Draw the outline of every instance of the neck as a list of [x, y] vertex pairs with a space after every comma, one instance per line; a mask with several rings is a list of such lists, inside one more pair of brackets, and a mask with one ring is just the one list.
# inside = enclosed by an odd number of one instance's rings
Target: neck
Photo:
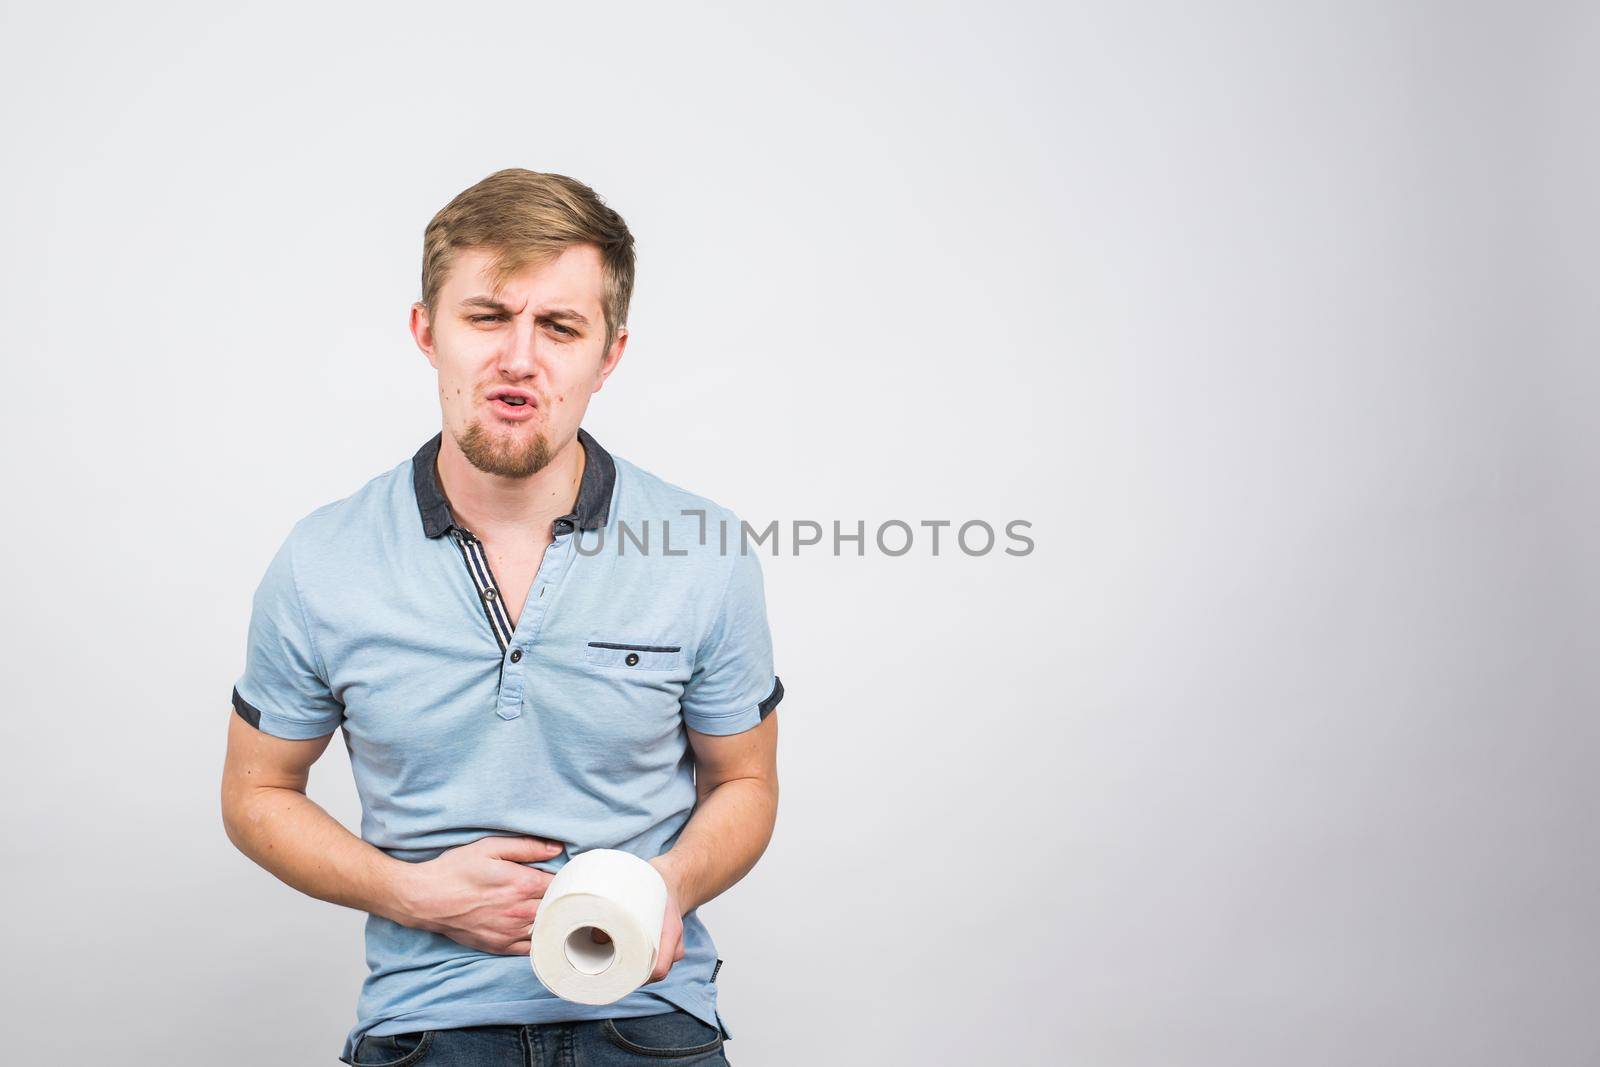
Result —
[[450, 432], [443, 432], [436, 465], [440, 486], [457, 521], [478, 536], [505, 534], [524, 536], [529, 532], [548, 540], [552, 521], [574, 510], [586, 461], [583, 445], [574, 437], [541, 470], [525, 478], [513, 478], [487, 473], [472, 465], [460, 450]]

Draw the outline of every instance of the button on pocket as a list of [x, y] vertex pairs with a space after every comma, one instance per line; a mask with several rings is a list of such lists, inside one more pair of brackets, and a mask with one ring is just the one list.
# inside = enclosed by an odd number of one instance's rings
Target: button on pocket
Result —
[[586, 662], [599, 666], [638, 670], [670, 670], [683, 664], [683, 653], [680, 646], [624, 643], [620, 642], [590, 641], [585, 651]]

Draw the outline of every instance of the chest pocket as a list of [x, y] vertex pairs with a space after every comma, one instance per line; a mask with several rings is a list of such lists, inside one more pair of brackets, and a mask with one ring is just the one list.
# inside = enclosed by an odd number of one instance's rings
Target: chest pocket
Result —
[[590, 664], [605, 668], [614, 668], [620, 671], [667, 671], [676, 669], [684, 663], [684, 654], [680, 646], [635, 644], [601, 641], [590, 641], [586, 649], [586, 661]]

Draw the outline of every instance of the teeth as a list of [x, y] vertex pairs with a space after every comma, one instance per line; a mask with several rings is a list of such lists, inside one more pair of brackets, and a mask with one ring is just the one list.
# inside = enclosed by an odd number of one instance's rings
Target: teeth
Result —
[[502, 396], [500, 399], [504, 402], [518, 406], [523, 405], [525, 402], [524, 398], [509, 396]]

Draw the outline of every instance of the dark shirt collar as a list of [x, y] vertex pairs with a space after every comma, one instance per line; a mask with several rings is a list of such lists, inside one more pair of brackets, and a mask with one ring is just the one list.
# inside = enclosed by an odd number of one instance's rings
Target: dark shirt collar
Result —
[[[609, 453], [581, 427], [576, 434], [586, 456], [584, 470], [574, 510], [554, 521], [555, 533], [562, 533], [562, 523], [576, 523], [579, 529], [592, 530], [602, 528], [608, 519], [610, 502], [616, 474], [615, 464]], [[420, 447], [413, 457], [413, 485], [424, 532], [428, 538], [436, 538], [454, 526], [462, 530], [455, 522], [437, 478], [436, 461], [442, 439], [442, 430]]]

